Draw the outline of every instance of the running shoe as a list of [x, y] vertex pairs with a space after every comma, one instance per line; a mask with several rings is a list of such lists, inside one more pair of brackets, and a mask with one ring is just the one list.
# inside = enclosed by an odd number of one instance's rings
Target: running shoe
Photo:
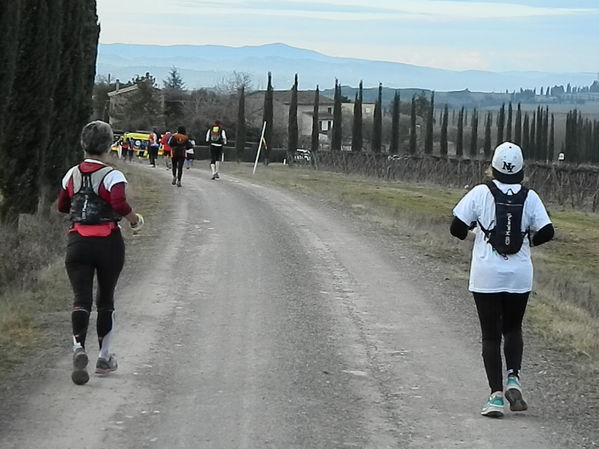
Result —
[[510, 404], [510, 410], [515, 412], [520, 411], [524, 411], [528, 409], [527, 404], [523, 397], [521, 385], [518, 376], [514, 376], [510, 375], [508, 377], [505, 395]]
[[177, 187], [182, 187], [181, 181], [179, 181], [181, 180], [177, 181]]
[[504, 416], [504, 400], [502, 392], [497, 391], [493, 393], [483, 407], [481, 413], [484, 416], [495, 418], [500, 418]]
[[96, 374], [107, 374], [113, 372], [117, 370], [118, 366], [115, 356], [111, 354], [108, 360], [102, 358], [98, 358], [96, 365], [96, 371], [95, 369]]
[[83, 385], [89, 381], [89, 375], [87, 371], [88, 357], [84, 348], [80, 347], [75, 349], [73, 356], [73, 365], [72, 380], [75, 384], [79, 385]]
[[214, 174], [213, 174], [211, 179], [214, 180], [218, 177], [217, 176], [215, 172]]
[[219, 179], [220, 177], [218, 172], [216, 172], [214, 176], [215, 176], [216, 179]]
[[175, 176], [174, 178], [173, 176], [172, 185], [176, 185], [177, 181]]

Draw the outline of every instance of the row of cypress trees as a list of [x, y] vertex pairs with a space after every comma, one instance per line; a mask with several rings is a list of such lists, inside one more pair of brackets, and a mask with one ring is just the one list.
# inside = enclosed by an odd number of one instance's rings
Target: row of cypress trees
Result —
[[51, 201], [56, 194], [61, 176], [67, 166], [75, 161], [80, 155], [78, 136], [82, 127], [90, 116], [99, 30], [95, 0], [13, 0], [0, 2], [0, 53], [2, 57], [0, 68], [0, 166], [0, 221], [15, 221], [20, 213], [34, 213], [40, 203]]
[[[555, 138], [555, 118], [548, 108], [539, 106], [535, 112], [524, 112], [519, 102], [516, 109], [511, 104], [503, 105], [495, 115], [496, 130], [493, 134], [494, 112], [488, 110], [484, 116], [484, 135], [479, 139], [479, 112], [476, 108], [469, 113], [463, 106], [459, 111], [454, 139], [456, 157], [463, 157], [466, 150], [470, 158], [490, 158], [494, 146], [506, 141], [511, 141], [520, 145], [527, 160], [542, 161], [552, 161], [557, 158]], [[575, 109], [567, 115], [565, 143], [560, 150], [570, 163], [599, 162], [599, 122], [586, 119]], [[417, 95], [411, 98], [408, 153], [415, 154], [421, 151], [428, 155], [433, 154], [434, 146], [435, 110], [435, 95], [433, 91], [430, 100]], [[298, 141], [297, 109], [298, 91], [298, 78], [296, 73], [291, 92], [289, 112], [287, 148], [288, 160], [292, 160]], [[361, 81], [354, 97], [351, 151], [356, 152], [364, 151], [362, 128], [363, 85]], [[340, 151], [342, 143], [342, 122], [341, 105], [343, 98], [339, 81], [335, 79], [333, 115], [333, 126], [331, 134], [331, 150]], [[400, 151], [400, 96], [397, 90], [391, 105], [391, 139], [389, 150], [392, 154]], [[377, 100], [375, 104], [372, 139], [372, 152], [379, 153], [382, 148], [382, 85], [379, 84]], [[267, 89], [264, 99], [263, 121], [271, 125], [266, 128], [265, 139], [268, 144], [272, 138], [273, 102], [272, 76], [269, 72]], [[440, 115], [440, 131], [439, 152], [440, 156], [447, 156], [449, 144], [449, 112], [446, 104]], [[315, 92], [311, 142], [312, 152], [319, 149], [319, 90], [318, 85]], [[424, 122], [425, 128], [423, 147], [419, 146], [417, 124], [419, 115]], [[469, 144], [466, 149], [465, 133], [469, 117]], [[243, 107], [243, 90], [240, 96], [240, 111]], [[265, 148], [267, 164], [270, 148]], [[241, 114], [239, 121], [245, 120]]]

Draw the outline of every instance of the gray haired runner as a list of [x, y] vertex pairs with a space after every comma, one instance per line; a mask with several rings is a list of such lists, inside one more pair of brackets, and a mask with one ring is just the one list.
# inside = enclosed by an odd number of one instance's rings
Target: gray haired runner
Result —
[[58, 200], [58, 211], [69, 214], [72, 225], [68, 232], [68, 241], [65, 264], [75, 297], [71, 316], [73, 333], [73, 366], [72, 379], [75, 384], [82, 385], [90, 380], [87, 370], [88, 358], [85, 343], [93, 300], [93, 282], [96, 275], [98, 284], [96, 297], [98, 342], [100, 348], [96, 366], [96, 374], [107, 374], [117, 369], [117, 360], [110, 352], [114, 329], [114, 291], [125, 259], [125, 247], [118, 223], [123, 216], [129, 221], [132, 228], [140, 229], [143, 224], [143, 217], [132, 210], [126, 199], [125, 189], [127, 182], [122, 172], [107, 165], [113, 134], [110, 125], [101, 121], [94, 121], [84, 127], [81, 134], [81, 143], [85, 157], [83, 162], [71, 168], [63, 178]]

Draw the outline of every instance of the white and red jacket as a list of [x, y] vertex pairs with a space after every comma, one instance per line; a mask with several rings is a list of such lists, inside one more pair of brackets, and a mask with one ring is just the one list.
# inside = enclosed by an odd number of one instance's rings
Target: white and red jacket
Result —
[[[126, 189], [127, 181], [123, 173], [117, 170], [113, 170], [104, 177], [98, 189], [98, 196], [111, 206], [115, 213], [121, 216], [125, 216], [129, 214], [132, 209], [127, 202], [126, 197]], [[67, 172], [62, 181], [62, 187], [59, 193], [58, 200], [58, 211], [65, 213], [69, 213], [71, 208], [71, 201], [73, 197], [75, 187], [73, 184], [73, 170], [78, 166], [81, 173], [92, 173], [107, 166], [105, 163], [92, 159], [86, 159], [77, 166], [73, 167]], [[92, 225], [87, 225], [75, 222], [69, 232], [76, 232], [85, 237], [106, 237], [119, 226], [116, 222], [108, 222]]]

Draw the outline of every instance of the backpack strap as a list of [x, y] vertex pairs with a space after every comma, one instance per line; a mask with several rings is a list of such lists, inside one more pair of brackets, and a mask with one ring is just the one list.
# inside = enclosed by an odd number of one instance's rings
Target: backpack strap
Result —
[[[489, 189], [493, 196], [495, 201], [496, 202], [502, 193], [497, 186], [492, 180], [490, 180], [484, 183]], [[477, 220], [478, 225], [485, 235], [486, 239], [488, 240], [490, 236], [490, 231], [493, 227], [494, 222], [490, 222], [489, 229], [487, 229], [481, 224], [480, 220]]]
[[79, 192], [85, 183], [87, 187], [92, 187], [95, 193], [99, 195], [99, 187], [102, 183], [104, 179], [108, 174], [114, 170], [114, 168], [107, 166], [105, 166], [93, 172], [84, 174], [80, 171], [80, 167], [79, 165], [74, 168], [72, 175], [73, 183], [73, 195]]
[[[494, 197], [495, 205], [499, 202], [506, 202], [512, 204], [519, 204], [523, 207], [530, 189], [522, 184], [521, 187], [517, 194], [509, 195], [502, 192], [492, 180], [485, 182], [485, 183]], [[489, 239], [494, 222], [491, 222], [489, 229], [485, 229], [478, 219], [477, 221], [479, 226], [485, 235], [486, 239]], [[529, 234], [530, 230], [528, 228], [523, 233], [523, 237]]]

